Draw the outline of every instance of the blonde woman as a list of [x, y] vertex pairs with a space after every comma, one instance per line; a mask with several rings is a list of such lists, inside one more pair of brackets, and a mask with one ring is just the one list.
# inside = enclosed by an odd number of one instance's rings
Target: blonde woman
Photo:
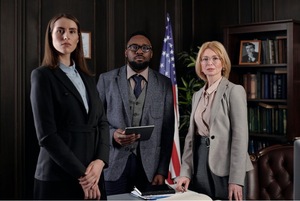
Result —
[[184, 152], [182, 158], [182, 163], [180, 175], [176, 180], [177, 184], [176, 188], [180, 191], [184, 191], [189, 188], [200, 193], [208, 195], [213, 199], [244, 200], [243, 187], [245, 183], [246, 172], [253, 168], [247, 152], [248, 142], [247, 108], [246, 95], [244, 88], [242, 86], [231, 83], [228, 79], [231, 68], [231, 63], [227, 53], [224, 47], [219, 41], [205, 42], [201, 47], [198, 54], [196, 62], [196, 72], [199, 77], [206, 82], [203, 88], [194, 94], [193, 99], [189, 130], [185, 140]]

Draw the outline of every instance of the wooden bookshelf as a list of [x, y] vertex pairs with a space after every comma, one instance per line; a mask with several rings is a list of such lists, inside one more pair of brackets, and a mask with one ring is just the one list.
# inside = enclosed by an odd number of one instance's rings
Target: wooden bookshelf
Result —
[[[232, 25], [224, 27], [224, 45], [227, 50], [231, 60], [232, 64], [231, 74], [229, 79], [233, 82], [244, 86], [248, 95], [248, 110], [249, 134], [249, 145], [255, 141], [255, 143], [262, 142], [263, 146], [268, 146], [275, 143], [284, 143], [292, 141], [295, 137], [300, 136], [300, 22], [293, 20], [283, 20], [279, 21], [275, 21], [255, 23], [239, 25]], [[260, 61], [255, 64], [247, 64], [239, 65], [241, 49], [241, 41], [262, 41], [260, 52]], [[271, 114], [266, 115], [271, 119], [267, 125], [270, 128], [261, 129], [262, 124], [266, 125], [262, 119], [263, 110], [268, 110]], [[253, 115], [253, 109], [249, 108], [257, 108], [258, 113], [258, 119], [255, 123], [258, 127], [253, 126]], [[278, 111], [279, 111], [287, 116], [278, 118]], [[280, 126], [280, 132], [278, 129], [278, 124], [285, 126], [284, 131]], [[246, 78], [255, 82], [251, 83]], [[268, 109], [262, 107], [268, 105]], [[258, 146], [258, 149], [263, 147]]]

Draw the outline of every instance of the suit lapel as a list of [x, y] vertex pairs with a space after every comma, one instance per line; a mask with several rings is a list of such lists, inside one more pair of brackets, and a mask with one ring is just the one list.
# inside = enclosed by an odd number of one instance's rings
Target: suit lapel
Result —
[[57, 78], [69, 91], [71, 93], [75, 96], [82, 105], [84, 108], [84, 104], [82, 99], [81, 96], [76, 88], [72, 82], [67, 76], [60, 68], [57, 68], [53, 70], [54, 75], [57, 77]]
[[[98, 98], [94, 96], [98, 95], [91, 89], [94, 89], [95, 88], [91, 85], [94, 84], [90, 82], [93, 80], [87, 78], [86, 74], [83, 73], [79, 70], [78, 69], [79, 75], [80, 73], [81, 78], [84, 83], [86, 90], [88, 99], [89, 111], [88, 116], [89, 114], [89, 120], [90, 120], [94, 119], [90, 117], [93, 117], [96, 111], [97, 110], [92, 107], [95, 106], [96, 103], [94, 103], [96, 99]], [[81, 95], [80, 98], [82, 101]]]
[[149, 68], [148, 75], [147, 89], [146, 92], [144, 108], [149, 108], [149, 107], [154, 100], [155, 94], [157, 93], [158, 79], [155, 74], [154, 74], [152, 69]]
[[[148, 77], [147, 87], [146, 89], [145, 100], [144, 104], [143, 115], [148, 114], [149, 114], [149, 110], [151, 109], [151, 105], [156, 101], [158, 100], [154, 99], [159, 96], [157, 94], [159, 90], [157, 90], [158, 83], [158, 79], [153, 70], [149, 68]], [[144, 125], [146, 125], [150, 122], [145, 122], [143, 121], [149, 119], [147, 118], [142, 117], [142, 122], [140, 122]]]
[[117, 83], [119, 92], [121, 96], [122, 101], [125, 109], [127, 120], [128, 118], [129, 124], [130, 126], [131, 124], [132, 118], [131, 116], [129, 100], [129, 96], [128, 91], [129, 91], [128, 87], [128, 83], [126, 70], [126, 66], [125, 66], [120, 69], [118, 74], [116, 78], [115, 78]]
[[219, 110], [221, 105], [221, 101], [226, 90], [228, 86], [229, 82], [226, 78], [222, 78], [218, 87], [216, 93], [211, 110], [211, 114], [210, 121], [211, 125], [213, 123], [216, 116]]

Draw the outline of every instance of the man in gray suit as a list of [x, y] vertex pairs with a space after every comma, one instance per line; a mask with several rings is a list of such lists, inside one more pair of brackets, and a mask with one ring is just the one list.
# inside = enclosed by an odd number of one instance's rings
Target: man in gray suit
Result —
[[[174, 129], [174, 117], [172, 87], [170, 79], [148, 67], [153, 54], [150, 39], [144, 32], [134, 32], [129, 39], [125, 51], [125, 56], [127, 61], [127, 65], [100, 75], [97, 86], [100, 97], [105, 107], [110, 127], [110, 155], [109, 166], [104, 173], [106, 189], [107, 194], [110, 195], [130, 192], [135, 185], [148, 184], [163, 184], [167, 176], [172, 148]], [[154, 129], [149, 140], [140, 140], [140, 134], [136, 133], [125, 135], [125, 127], [140, 126], [155, 125]], [[141, 81], [136, 81], [139, 77]]]

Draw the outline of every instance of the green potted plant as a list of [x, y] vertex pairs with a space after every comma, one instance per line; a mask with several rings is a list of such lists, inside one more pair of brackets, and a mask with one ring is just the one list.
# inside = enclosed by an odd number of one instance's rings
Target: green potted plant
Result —
[[190, 49], [190, 51], [185, 51], [178, 53], [178, 60], [186, 68], [182, 74], [181, 78], [180, 76], [181, 81], [178, 85], [178, 98], [180, 114], [180, 124], [179, 128], [180, 138], [184, 138], [187, 133], [189, 125], [191, 110], [192, 100], [193, 94], [197, 91], [204, 85], [204, 81], [203, 81], [197, 77], [195, 70], [195, 66], [197, 54], [193, 49]]

